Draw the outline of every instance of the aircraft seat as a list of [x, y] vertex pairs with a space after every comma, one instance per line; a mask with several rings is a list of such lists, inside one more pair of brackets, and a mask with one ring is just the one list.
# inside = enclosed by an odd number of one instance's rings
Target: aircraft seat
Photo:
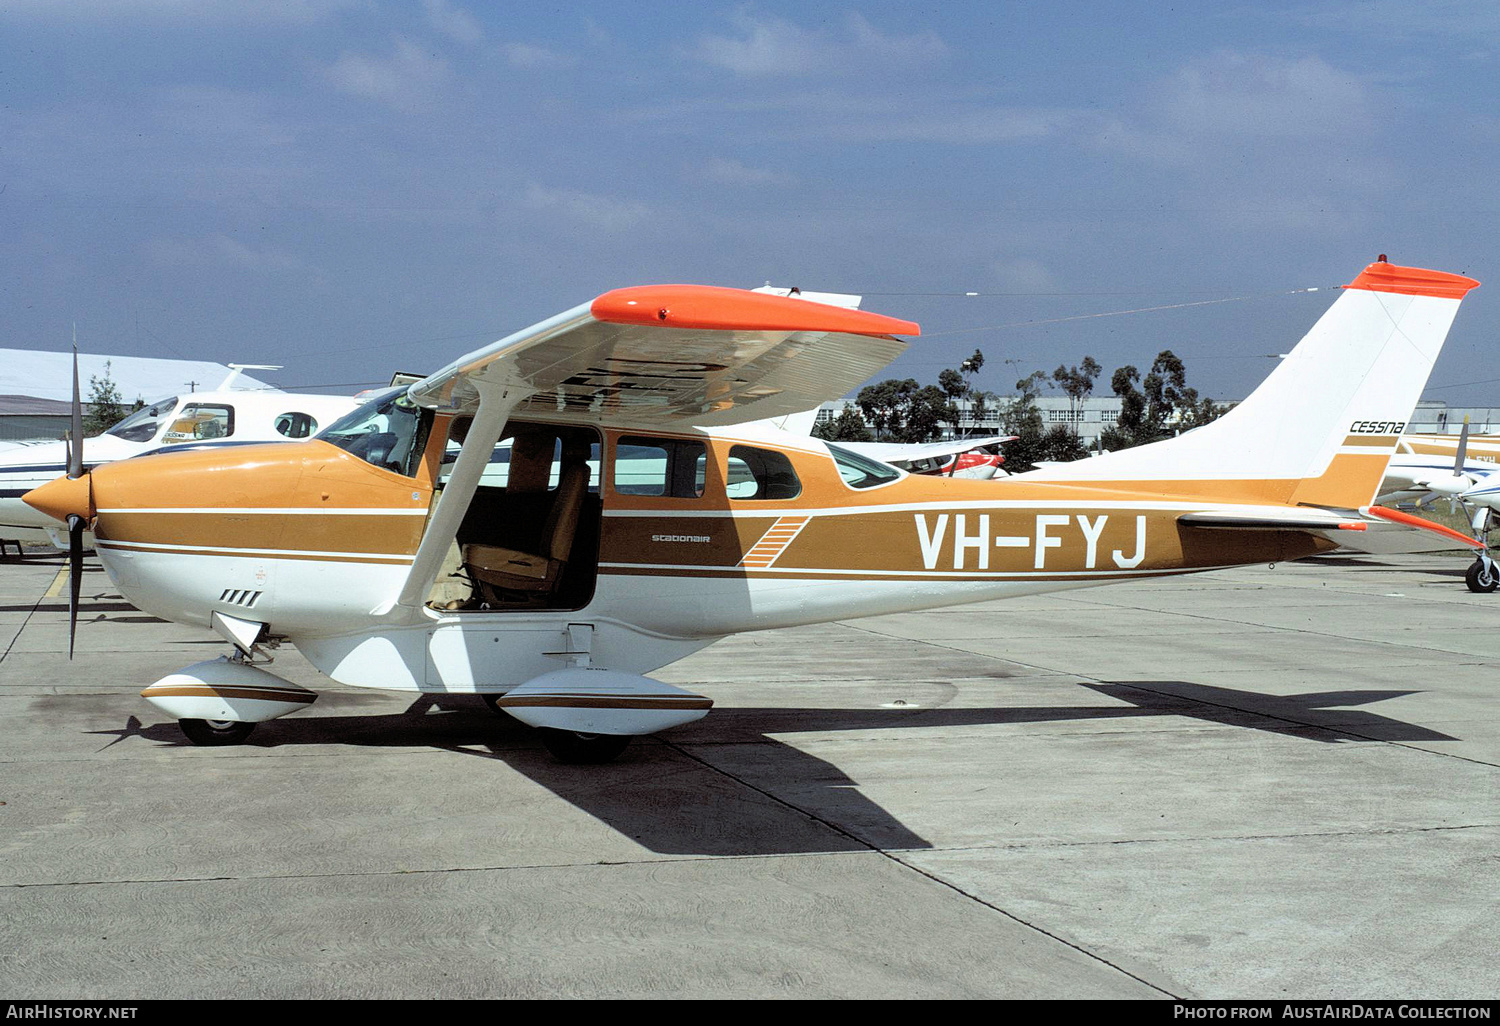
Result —
[[590, 470], [585, 462], [564, 465], [541, 532], [537, 554], [492, 545], [472, 543], [463, 546], [464, 565], [477, 584], [483, 597], [492, 605], [505, 602], [502, 592], [520, 592], [528, 596], [546, 596], [556, 590], [569, 557], [578, 528], [589, 484]]

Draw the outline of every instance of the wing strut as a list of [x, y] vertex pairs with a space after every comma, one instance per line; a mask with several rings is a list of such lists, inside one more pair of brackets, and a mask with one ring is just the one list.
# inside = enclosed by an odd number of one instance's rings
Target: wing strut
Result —
[[373, 616], [386, 616], [399, 607], [419, 608], [425, 600], [471, 501], [484, 471], [512, 411], [527, 393], [513, 386], [476, 380], [480, 401], [468, 434], [424, 534], [405, 584], [397, 597], [374, 610]]

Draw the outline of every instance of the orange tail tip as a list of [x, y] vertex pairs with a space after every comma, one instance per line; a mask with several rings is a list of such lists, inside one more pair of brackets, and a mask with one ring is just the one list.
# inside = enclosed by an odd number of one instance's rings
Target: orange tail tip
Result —
[[1440, 271], [1376, 262], [1365, 268], [1346, 288], [1463, 300], [1467, 292], [1481, 284], [1476, 280], [1465, 276]]
[[60, 521], [66, 522], [69, 516], [78, 515], [89, 521], [95, 514], [90, 475], [85, 474], [73, 480], [63, 475], [21, 496], [24, 502], [41, 512]]

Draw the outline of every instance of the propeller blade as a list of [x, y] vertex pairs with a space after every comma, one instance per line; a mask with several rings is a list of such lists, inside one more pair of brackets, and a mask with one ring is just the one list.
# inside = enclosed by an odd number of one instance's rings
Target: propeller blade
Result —
[[1455, 458], [1454, 471], [1454, 476], [1462, 476], [1466, 455], [1467, 442], [1469, 433], [1469, 418], [1465, 416], [1461, 429], [1461, 433]]
[[73, 388], [71, 418], [71, 433], [72, 441], [69, 447], [69, 467], [67, 476], [71, 479], [76, 479], [83, 475], [82, 449], [83, 445], [83, 434], [81, 392], [79, 377], [78, 357], [75, 325], [73, 345]]
[[73, 658], [80, 593], [83, 555], [83, 535], [86, 525], [82, 517], [74, 515], [68, 517], [69, 547], [69, 659]]

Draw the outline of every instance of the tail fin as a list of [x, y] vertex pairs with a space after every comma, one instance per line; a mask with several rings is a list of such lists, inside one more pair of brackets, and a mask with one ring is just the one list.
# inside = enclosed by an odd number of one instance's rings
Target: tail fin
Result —
[[1358, 508], [1372, 502], [1389, 458], [1424, 387], [1464, 295], [1480, 283], [1459, 275], [1389, 264], [1383, 261], [1371, 264], [1351, 282], [1298, 345], [1248, 398], [1217, 421], [1178, 437], [1036, 472], [1035, 479], [1106, 482], [1135, 491], [1200, 494], [1228, 500]]

